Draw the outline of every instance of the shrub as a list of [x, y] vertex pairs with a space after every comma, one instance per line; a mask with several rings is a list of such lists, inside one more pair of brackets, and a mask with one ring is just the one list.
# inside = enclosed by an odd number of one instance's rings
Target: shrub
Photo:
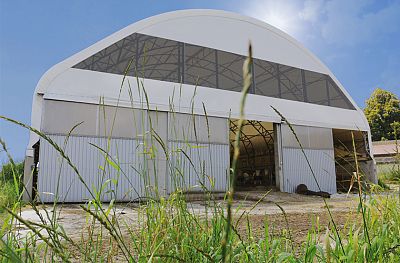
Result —
[[15, 191], [15, 189], [12, 181], [8, 181], [4, 183], [1, 183], [0, 186], [0, 213], [3, 212], [5, 206], [6, 207], [12, 207], [12, 205], [16, 202], [17, 198], [17, 194]]
[[8, 162], [10, 163], [3, 164], [1, 168], [0, 177], [3, 182], [8, 181], [13, 181], [13, 168], [18, 176], [19, 176], [23, 175], [24, 171], [24, 162], [19, 162], [14, 164], [16, 165], [13, 167], [12, 163]]
[[400, 164], [394, 163], [396, 164], [389, 164], [379, 165], [378, 168], [378, 178], [383, 181], [387, 182], [396, 183], [400, 183]]

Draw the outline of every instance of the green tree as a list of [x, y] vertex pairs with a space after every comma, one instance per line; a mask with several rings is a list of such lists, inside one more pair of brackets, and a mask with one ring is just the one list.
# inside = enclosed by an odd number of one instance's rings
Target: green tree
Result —
[[373, 141], [382, 140], [391, 140], [395, 138], [395, 132], [398, 131], [396, 123], [400, 121], [400, 101], [398, 97], [394, 94], [388, 91], [378, 88], [374, 90], [369, 99], [366, 100], [366, 108], [363, 110], [369, 123], [371, 131]]
[[400, 139], [400, 120], [398, 121], [396, 121], [391, 124], [391, 128], [393, 129], [393, 136], [395, 140], [396, 140]]

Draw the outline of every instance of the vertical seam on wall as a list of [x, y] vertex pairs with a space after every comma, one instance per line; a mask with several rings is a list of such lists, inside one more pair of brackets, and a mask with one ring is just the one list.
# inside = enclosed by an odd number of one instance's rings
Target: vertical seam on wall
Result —
[[165, 146], [166, 144], [165, 161], [166, 165], [165, 172], [165, 194], [168, 195], [169, 195], [169, 182], [168, 184], [169, 179], [168, 175], [169, 175], [168, 157], [169, 151], [169, 144], [168, 140], [169, 134], [169, 112], [167, 112], [166, 115], [167, 115], [166, 118], [166, 139]]
[[215, 62], [216, 78], [216, 88], [219, 89], [219, 80], [218, 75], [219, 77], [218, 68], [218, 51], [219, 50], [215, 49]]
[[255, 68], [254, 65], [254, 61], [252, 58], [251, 63], [252, 61], [251, 65], [252, 81], [251, 89], [251, 93], [254, 94], [256, 93], [255, 75], [254, 68]]
[[[166, 185], [166, 195], [169, 195], [170, 193], [170, 171], [168, 161], [169, 158], [166, 155]], [[169, 154], [170, 149], [169, 136], [169, 129], [170, 115], [170, 111], [168, 111], [167, 114], [167, 122], [166, 137], [166, 141], [167, 153], [165, 154]]]
[[184, 83], [185, 79], [185, 45], [186, 45], [183, 41], [182, 46], [182, 52], [181, 56], [182, 56], [181, 60], [182, 66], [181, 78], [181, 82]]
[[302, 68], [301, 70], [302, 84], [303, 91], [303, 95], [304, 99], [303, 97], [304, 102], [308, 102], [307, 85], [306, 87], [305, 78], [305, 72]]
[[281, 98], [282, 98], [281, 86], [280, 73], [279, 65], [277, 62], [276, 67], [277, 72], [278, 88], [278, 97]]
[[329, 89], [328, 81], [328, 77], [329, 76], [325, 75], [326, 90], [327, 92], [328, 106], [331, 106], [330, 98]]
[[99, 122], [100, 109], [100, 105], [101, 104], [97, 105], [96, 110], [96, 134], [95, 132], [96, 136], [97, 136], [101, 135], [99, 133], [99, 127], [100, 123]]
[[284, 192], [285, 190], [284, 174], [283, 159], [283, 152], [282, 133], [282, 123], [278, 124], [278, 126], [279, 131], [278, 137], [279, 142], [278, 149], [279, 150], [278, 155], [279, 160], [278, 161], [280, 173], [280, 183], [283, 185], [280, 187]]

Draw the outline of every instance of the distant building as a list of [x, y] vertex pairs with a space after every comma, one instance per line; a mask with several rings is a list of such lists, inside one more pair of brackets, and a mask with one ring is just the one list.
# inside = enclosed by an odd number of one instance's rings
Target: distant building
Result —
[[377, 163], [392, 163], [396, 161], [396, 156], [400, 151], [400, 141], [397, 142], [397, 146], [395, 140], [390, 140], [386, 141], [376, 141], [372, 143], [373, 146], [372, 151], [373, 149], [373, 154]]

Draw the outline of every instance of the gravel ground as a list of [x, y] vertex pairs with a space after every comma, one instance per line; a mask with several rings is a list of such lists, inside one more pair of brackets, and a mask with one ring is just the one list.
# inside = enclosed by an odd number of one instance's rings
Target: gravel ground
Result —
[[[313, 196], [304, 196], [296, 194], [291, 194], [274, 191], [265, 196], [265, 192], [261, 191], [253, 191], [249, 192], [237, 192], [235, 196], [234, 209], [235, 212], [234, 217], [237, 221], [241, 214], [248, 214], [251, 223], [255, 234], [261, 236], [264, 232], [264, 223], [267, 218], [272, 232], [278, 233], [288, 225], [291, 231], [293, 238], [298, 241], [302, 240], [318, 217], [321, 226], [326, 226], [329, 222], [329, 218], [322, 198]], [[56, 207], [56, 212], [58, 216], [58, 223], [63, 226], [66, 233], [74, 239], [79, 239], [86, 230], [85, 226], [89, 219], [85, 213], [78, 204], [65, 204]], [[355, 195], [349, 195], [338, 194], [331, 197], [327, 202], [333, 214], [335, 220], [339, 226], [343, 226], [349, 218], [353, 218], [353, 215], [357, 206], [357, 199]], [[119, 222], [123, 222], [121, 228], [128, 233], [127, 227], [134, 228], [138, 228], [140, 221], [137, 204], [119, 204], [116, 208], [116, 215], [119, 219]], [[204, 201], [199, 200], [189, 202], [188, 207], [194, 213], [204, 217], [206, 209]], [[41, 223], [40, 218], [32, 208], [24, 207], [21, 213], [22, 218], [34, 222]], [[21, 237], [25, 236], [31, 231], [22, 225], [17, 225], [16, 229]], [[53, 207], [49, 205], [39, 210], [42, 217], [47, 218], [45, 208], [51, 215]], [[246, 220], [242, 220], [238, 227], [239, 232], [243, 232], [245, 235]], [[215, 200], [216, 205], [225, 206], [224, 200]], [[287, 216], [287, 223], [285, 219], [281, 209], [284, 210]], [[263, 196], [264, 198], [257, 203]]]

